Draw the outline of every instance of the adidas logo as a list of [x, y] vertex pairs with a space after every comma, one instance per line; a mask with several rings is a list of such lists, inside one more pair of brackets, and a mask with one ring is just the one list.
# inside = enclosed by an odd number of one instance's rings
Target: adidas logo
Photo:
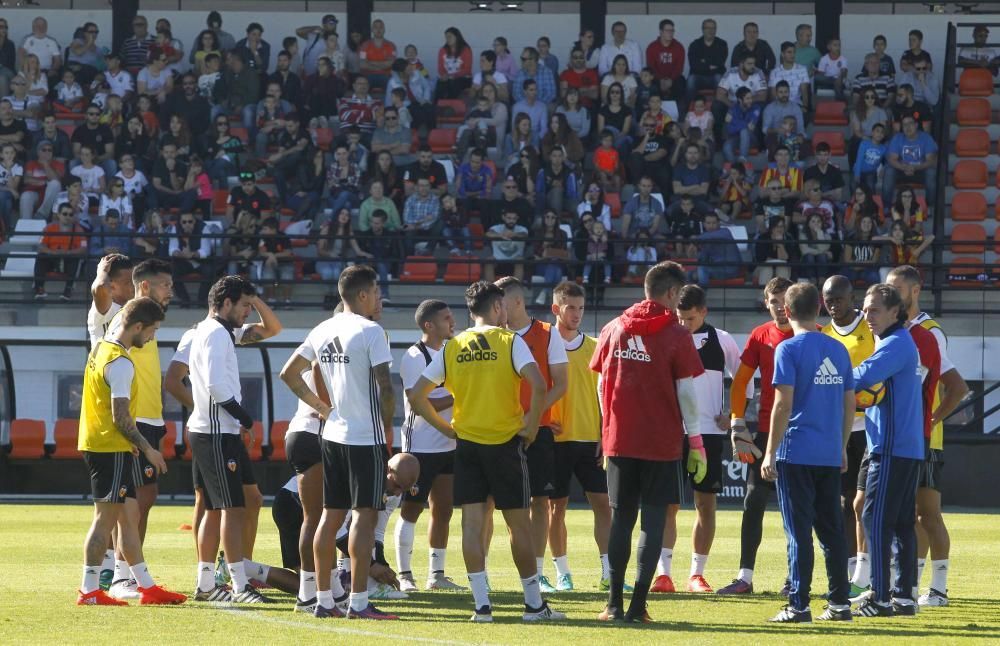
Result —
[[843, 384], [843, 378], [827, 356], [823, 361], [814, 378], [814, 384], [821, 385], [826, 385]]
[[345, 353], [342, 345], [338, 337], [334, 337], [331, 343], [327, 344], [321, 353], [319, 358], [321, 363], [339, 363], [348, 364], [351, 360]]
[[469, 340], [468, 347], [462, 349], [455, 359], [460, 363], [474, 361], [494, 361], [498, 359], [498, 355], [496, 351], [492, 350], [484, 334], [477, 333], [474, 338]]
[[620, 359], [626, 359], [644, 362], [652, 362], [652, 358], [646, 351], [643, 340], [640, 336], [632, 336], [627, 339], [626, 344], [626, 349], [617, 348], [613, 353], [613, 356]]

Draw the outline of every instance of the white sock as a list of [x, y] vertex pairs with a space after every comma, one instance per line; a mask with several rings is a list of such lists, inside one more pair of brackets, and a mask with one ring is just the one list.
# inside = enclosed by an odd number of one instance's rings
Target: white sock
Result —
[[115, 582], [132, 578], [130, 572], [128, 563], [125, 561], [116, 559], [114, 565], [114, 575], [112, 581]]
[[927, 559], [923, 558], [918, 558], [917, 565], [917, 570], [915, 584], [918, 588], [919, 587], [923, 572], [925, 568]]
[[323, 591], [321, 590], [316, 592], [317, 604], [327, 609], [332, 609], [334, 606], [334, 599], [333, 592], [330, 590]]
[[396, 554], [397, 566], [400, 573], [411, 572], [411, 563], [415, 531], [415, 523], [409, 522], [400, 517], [396, 522], [394, 534], [396, 545]]
[[214, 564], [210, 562], [198, 562], [197, 587], [198, 590], [206, 592], [214, 589], [215, 585], [214, 568]]
[[148, 568], [144, 561], [129, 567], [133, 578], [138, 582], [138, 588], [147, 589], [155, 586], [155, 583], [149, 572]]
[[100, 588], [100, 567], [83, 565], [83, 577], [80, 591], [85, 594], [93, 592]]
[[522, 587], [524, 592], [525, 604], [531, 608], [540, 608], [543, 602], [542, 600], [538, 578], [538, 576], [532, 576], [530, 577], [521, 579]]
[[931, 560], [932, 571], [930, 587], [935, 590], [942, 593], [947, 593], [947, 579], [949, 568], [949, 559]]
[[349, 557], [341, 557], [338, 562], [338, 567], [345, 572], [351, 572], [351, 561]]
[[692, 556], [690, 576], [703, 575], [708, 559], [708, 555], [704, 555], [693, 553]]
[[607, 554], [600, 554], [601, 568], [601, 580], [610, 579], [609, 566], [609, 559]]
[[555, 557], [552, 559], [554, 563], [557, 577], [570, 574], [570, 569], [568, 563], [568, 555], [564, 555], [559, 557]]
[[100, 570], [111, 570], [114, 568], [115, 560], [115, 554], [113, 549], [107, 549], [105, 553], [104, 558], [100, 567]]
[[737, 578], [749, 584], [753, 583], [752, 582], [753, 576], [753, 569], [740, 568]]
[[542, 557], [536, 557], [537, 574], [539, 577], [543, 576], [544, 556]]
[[442, 574], [445, 570], [446, 556], [447, 548], [429, 548], [429, 572], [432, 574], [436, 572], [441, 572]]
[[244, 569], [247, 574], [248, 578], [255, 580], [261, 583], [266, 583], [270, 568], [270, 566], [247, 559], [243, 559]]
[[858, 552], [857, 559], [853, 577], [851, 582], [858, 587], [865, 588], [871, 585], [871, 564], [869, 554]]
[[485, 570], [477, 573], [468, 573], [468, 578], [474, 599], [475, 607], [478, 609], [486, 606], [490, 606]]
[[309, 572], [302, 570], [304, 571], [300, 571], [300, 579], [298, 595], [298, 599], [302, 601], [307, 601], [316, 597], [317, 592], [315, 572]]
[[352, 592], [350, 594], [350, 609], [356, 612], [360, 612], [366, 609], [369, 605], [367, 589], [366, 591], [358, 593]]
[[857, 557], [850, 557], [848, 561], [848, 578], [851, 579], [853, 575], [857, 561]]
[[658, 574], [661, 575], [671, 576], [672, 566], [672, 556], [673, 550], [669, 548], [661, 548], [661, 552], [658, 563]]
[[346, 594], [337, 571], [333, 570], [331, 573], [330, 591], [336, 600], [342, 599]]
[[236, 563], [227, 563], [227, 567], [231, 578], [234, 590], [237, 593], [241, 593], [249, 583], [245, 570], [243, 561]]

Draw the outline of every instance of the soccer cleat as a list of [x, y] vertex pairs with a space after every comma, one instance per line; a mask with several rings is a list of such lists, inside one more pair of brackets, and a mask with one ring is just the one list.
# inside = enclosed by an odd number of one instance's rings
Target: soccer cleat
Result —
[[320, 619], [335, 618], [345, 618], [345, 613], [336, 605], [332, 608], [326, 608], [316, 602], [313, 612], [313, 616]]
[[216, 586], [230, 584], [231, 580], [226, 561], [223, 552], [220, 551], [218, 556], [215, 573]]
[[527, 622], [556, 621], [565, 620], [567, 616], [564, 613], [553, 610], [548, 606], [547, 602], [543, 600], [542, 606], [538, 608], [532, 608], [526, 605], [525, 610], [522, 616], [522, 621]]
[[825, 608], [824, 612], [816, 618], [819, 621], [852, 621], [853, 617], [852, 617], [850, 605], [843, 605], [827, 604]]
[[918, 605], [925, 607], [943, 607], [949, 605], [949, 600], [946, 592], [942, 592], [931, 588], [928, 592], [920, 596], [918, 600]]
[[633, 612], [631, 608], [625, 613], [623, 621], [626, 623], [637, 623], [648, 624], [653, 623], [653, 619], [649, 615], [647, 607], [644, 604], [640, 612]]
[[658, 575], [650, 588], [650, 592], [665, 593], [672, 593], [677, 592], [670, 576], [666, 575]]
[[109, 595], [117, 599], [125, 600], [130, 599], [137, 599], [141, 597], [138, 591], [138, 585], [135, 579], [121, 579], [112, 583], [108, 591]]
[[747, 594], [753, 594], [753, 588], [752, 583], [746, 582], [738, 578], [733, 580], [730, 584], [718, 590], [716, 593], [722, 595]]
[[113, 582], [114, 574], [114, 570], [110, 569], [101, 570], [99, 576], [99, 581], [100, 589], [105, 591], [109, 590]]
[[777, 614], [767, 621], [774, 623], [812, 623], [811, 609], [807, 608], [801, 611], [795, 609], [790, 606], [786, 606]]
[[779, 593], [782, 596], [787, 598], [790, 594], [790, 580], [786, 578], [782, 588]]
[[552, 593], [556, 591], [555, 587], [551, 585], [551, 584], [545, 575], [539, 575], [538, 580], [540, 591], [543, 593]]
[[234, 599], [232, 593], [228, 587], [224, 585], [217, 585], [209, 591], [203, 591], [197, 588], [193, 598], [194, 601], [199, 602], [229, 603]]
[[360, 611], [349, 609], [346, 615], [348, 619], [360, 619], [383, 620], [398, 620], [399, 616], [384, 612], [378, 609], [373, 605], [370, 602], [365, 609]]
[[493, 618], [491, 606], [483, 606], [476, 609], [470, 619], [473, 623], [493, 623]]
[[910, 599], [903, 600], [899, 599], [893, 599], [890, 605], [895, 616], [915, 616], [918, 611], [918, 606]]
[[687, 589], [688, 592], [697, 593], [713, 593], [713, 588], [708, 584], [703, 575], [692, 575], [689, 579]]
[[96, 605], [119, 606], [128, 606], [127, 602], [113, 598], [104, 591], [99, 588], [89, 593], [79, 592], [76, 605]]
[[272, 600], [262, 594], [258, 590], [248, 583], [243, 590], [233, 595], [232, 602], [239, 604], [265, 604], [272, 603]]
[[617, 621], [622, 623], [625, 619], [625, 613], [619, 608], [611, 608], [610, 606], [606, 606], [597, 616], [598, 621], [607, 622]]
[[186, 602], [188, 598], [185, 594], [170, 591], [158, 585], [147, 588], [137, 588], [140, 595], [140, 605], [178, 605]]
[[893, 607], [889, 604], [882, 604], [874, 600], [873, 596], [864, 599], [858, 607], [851, 612], [854, 617], [890, 617], [894, 616]]
[[318, 605], [316, 596], [308, 600], [302, 600], [297, 597], [293, 610], [293, 612], [314, 613], [315, 609]]
[[408, 593], [396, 589], [390, 585], [378, 581], [373, 587], [368, 589], [369, 599], [382, 600], [400, 600], [409, 598]]
[[428, 577], [425, 588], [429, 590], [466, 591], [467, 588], [456, 583], [449, 577], [445, 576], [443, 572], [434, 572]]
[[865, 587], [859, 586], [852, 582], [851, 582], [850, 586], [849, 597], [852, 603], [856, 603], [863, 595], [871, 590], [870, 585]]
[[574, 588], [572, 577], [570, 573], [566, 573], [558, 576], [557, 578], [556, 587], [557, 591], [572, 591]]
[[[602, 578], [599, 582], [598, 589], [601, 591], [610, 591], [610, 578]], [[633, 592], [633, 587], [625, 582], [623, 585], [623, 592]]]
[[400, 590], [404, 592], [413, 592], [418, 590], [413, 577], [412, 572], [401, 572], [398, 578], [400, 585]]

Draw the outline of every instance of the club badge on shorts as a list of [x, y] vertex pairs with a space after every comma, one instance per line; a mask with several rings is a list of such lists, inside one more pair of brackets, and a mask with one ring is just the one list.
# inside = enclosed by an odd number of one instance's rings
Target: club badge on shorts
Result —
[[121, 486], [119, 490], [119, 497], [124, 499], [127, 495], [127, 487], [125, 486]]
[[232, 459], [229, 459], [227, 463], [227, 467], [231, 472], [235, 473], [237, 469], [237, 464], [236, 460]]
[[152, 466], [148, 465], [144, 468], [144, 474], [147, 479], [151, 479], [152, 478], [154, 474], [154, 470]]

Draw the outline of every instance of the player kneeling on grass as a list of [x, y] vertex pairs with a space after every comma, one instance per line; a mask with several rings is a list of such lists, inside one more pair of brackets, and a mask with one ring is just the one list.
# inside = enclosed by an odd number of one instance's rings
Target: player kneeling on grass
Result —
[[85, 543], [85, 561], [82, 584], [77, 605], [128, 605], [123, 601], [113, 599], [101, 590], [99, 583], [100, 569], [112, 529], [117, 523], [119, 546], [138, 585], [141, 604], [178, 604], [187, 600], [185, 595], [168, 591], [155, 584], [144, 561], [138, 526], [139, 516], [132, 465], [140, 450], [160, 474], [167, 470], [163, 456], [138, 431], [135, 422], [138, 386], [129, 349], [141, 347], [152, 338], [164, 317], [163, 309], [150, 298], [131, 300], [123, 309], [123, 322], [116, 334], [97, 343], [88, 358], [84, 378], [78, 446], [89, 469], [95, 506], [94, 518]]
[[840, 496], [841, 474], [847, 467], [846, 445], [852, 429], [855, 400], [850, 356], [843, 344], [815, 329], [820, 305], [819, 292], [811, 283], [799, 283], [787, 289], [784, 308], [795, 336], [779, 345], [775, 355], [773, 383], [776, 395], [762, 472], [765, 479], [777, 483], [779, 505], [788, 542], [789, 584], [788, 605], [769, 621], [779, 623], [810, 623], [812, 619], [809, 598], [814, 561], [812, 532], [814, 528], [824, 552], [830, 588], [828, 609], [817, 619], [851, 621], [851, 613], [848, 599], [847, 550]]

